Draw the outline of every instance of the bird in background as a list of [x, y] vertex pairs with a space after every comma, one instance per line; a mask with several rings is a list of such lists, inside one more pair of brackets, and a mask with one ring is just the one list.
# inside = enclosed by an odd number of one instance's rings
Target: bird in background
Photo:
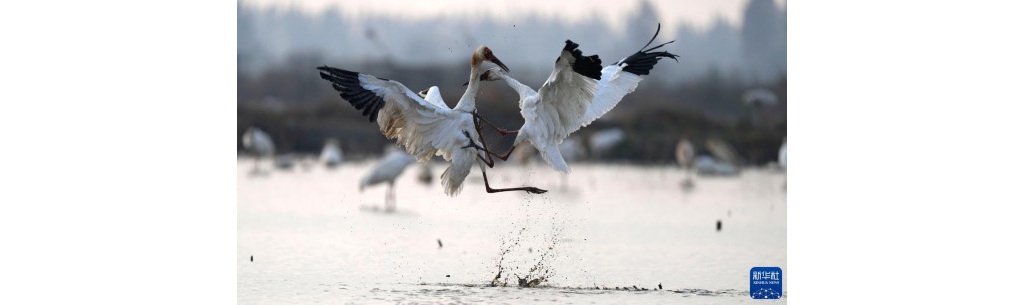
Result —
[[[787, 162], [787, 141], [785, 137], [779, 151], [778, 161], [780, 168], [784, 171], [786, 170]], [[788, 180], [784, 182], [782, 187], [784, 191], [787, 188]]]
[[488, 47], [481, 45], [472, 53], [468, 86], [455, 108], [449, 108], [446, 104], [430, 102], [412, 91], [399, 82], [370, 75], [327, 66], [318, 67], [321, 78], [329, 82], [342, 98], [368, 117], [370, 122], [376, 122], [382, 132], [388, 139], [392, 139], [420, 162], [426, 162], [436, 154], [451, 163], [440, 176], [445, 195], [454, 196], [460, 193], [466, 176], [470, 173], [474, 162], [478, 163], [484, 177], [485, 189], [488, 193], [511, 191], [524, 191], [536, 194], [547, 192], [535, 187], [524, 187], [496, 189], [489, 185], [484, 165], [477, 161], [480, 154], [472, 145], [472, 138], [479, 138], [478, 127], [473, 114], [476, 110], [476, 102], [483, 62], [487, 61], [496, 64], [503, 72], [509, 69], [493, 53]]
[[383, 158], [381, 158], [361, 180], [359, 185], [360, 193], [367, 187], [383, 183], [387, 183], [388, 187], [385, 193], [385, 212], [394, 212], [396, 207], [396, 201], [394, 189], [395, 180], [402, 174], [409, 165], [416, 162], [415, 158], [400, 149], [389, 147], [388, 151]]
[[780, 148], [779, 152], [778, 161], [780, 167], [784, 170], [786, 169], [786, 164], [787, 146], [787, 142], [785, 138], [784, 137], [783, 143]]
[[610, 152], [614, 148], [625, 140], [626, 134], [624, 130], [617, 128], [609, 128], [601, 130], [590, 135], [589, 140], [589, 145], [591, 153], [595, 156], [599, 157], [604, 156]]
[[686, 176], [681, 184], [684, 189], [689, 189], [694, 187], [693, 174], [693, 168], [697, 152], [695, 147], [690, 140], [690, 135], [688, 132], [677, 144], [675, 154], [677, 163], [684, 169]]
[[332, 138], [327, 140], [321, 151], [319, 158], [322, 163], [329, 168], [333, 168], [341, 164], [343, 160], [343, 154], [340, 143], [337, 139]]
[[259, 128], [254, 126], [247, 129], [242, 138], [243, 147], [255, 156], [254, 160], [252, 173], [257, 173], [259, 162], [261, 157], [272, 157], [275, 150], [274, 144], [270, 136]]
[[568, 39], [556, 60], [554, 69], [542, 87], [536, 91], [514, 79], [505, 71], [498, 69], [489, 69], [480, 76], [481, 80], [490, 81], [503, 80], [520, 95], [519, 103], [524, 123], [517, 131], [509, 131], [493, 125], [485, 119], [477, 117], [503, 136], [516, 135], [513, 146], [504, 155], [489, 151], [484, 144], [488, 165], [493, 166], [492, 156], [505, 161], [518, 145], [525, 142], [532, 144], [551, 167], [563, 173], [569, 173], [570, 168], [559, 151], [558, 145], [575, 131], [590, 124], [616, 106], [624, 96], [632, 92], [660, 59], [670, 58], [678, 61], [677, 55], [664, 51], [653, 51], [673, 42], [672, 41], [646, 49], [653, 42], [660, 30], [660, 23], [654, 37], [639, 51], [611, 65], [601, 68], [601, 60], [598, 55], [583, 56], [578, 44]]

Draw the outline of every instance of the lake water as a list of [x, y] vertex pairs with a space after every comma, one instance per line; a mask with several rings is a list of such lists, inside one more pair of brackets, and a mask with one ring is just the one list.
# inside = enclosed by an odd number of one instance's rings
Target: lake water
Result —
[[[517, 192], [486, 194], [478, 168], [474, 168], [459, 197], [445, 197], [437, 180], [444, 165], [433, 164], [434, 183], [426, 186], [415, 179], [421, 169], [414, 163], [396, 182], [397, 212], [384, 213], [385, 184], [359, 191], [358, 182], [374, 162], [347, 163], [332, 170], [320, 166], [270, 171], [270, 161], [260, 163], [265, 173], [252, 175], [252, 159], [241, 158], [238, 162], [237, 185], [237, 296], [241, 304], [268, 303], [539, 303], [690, 304], [785, 303], [785, 296], [780, 300], [752, 300], [749, 295], [749, 270], [757, 265], [782, 267], [785, 291], [787, 210], [784, 173], [765, 169], [745, 169], [738, 178], [696, 177], [693, 189], [680, 187], [686, 175], [679, 167], [573, 163], [571, 174], [566, 177], [540, 164], [520, 166], [505, 163], [487, 171], [493, 187], [536, 186], [550, 191], [540, 196]], [[520, 288], [518, 278], [539, 283], [536, 288]]]

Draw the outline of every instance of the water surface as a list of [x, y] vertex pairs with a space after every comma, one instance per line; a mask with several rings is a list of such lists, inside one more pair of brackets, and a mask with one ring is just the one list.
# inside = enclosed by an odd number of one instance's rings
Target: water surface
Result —
[[[373, 162], [348, 163], [331, 170], [319, 166], [251, 175], [252, 159], [239, 159], [237, 179], [238, 203], [237, 290], [239, 303], [525, 303], [677, 303], [710, 304], [764, 303], [748, 297], [750, 267], [779, 266], [786, 272], [786, 198], [783, 173], [767, 170], [746, 170], [736, 178], [695, 178], [695, 188], [686, 191], [680, 186], [686, 174], [676, 167], [593, 164], [575, 163], [568, 178], [542, 165], [496, 167], [487, 173], [493, 187], [531, 185], [550, 190], [546, 195], [531, 195], [520, 192], [486, 194], [477, 168], [468, 178], [461, 196], [445, 197], [436, 178], [444, 168], [434, 165], [434, 184], [425, 186], [416, 180], [417, 166], [410, 167], [397, 181], [397, 212], [383, 212], [385, 185], [359, 191], [358, 182]], [[538, 288], [519, 288], [519, 277], [528, 281], [543, 278]], [[716, 231], [716, 221], [722, 221], [722, 231]]]

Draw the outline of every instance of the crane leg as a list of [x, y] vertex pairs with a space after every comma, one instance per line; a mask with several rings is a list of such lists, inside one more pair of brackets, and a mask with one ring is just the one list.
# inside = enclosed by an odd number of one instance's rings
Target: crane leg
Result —
[[487, 158], [478, 155], [478, 157], [486, 163], [489, 167], [493, 168], [494, 162], [491, 156], [506, 162], [510, 155], [514, 150], [516, 146], [512, 146], [509, 151], [502, 155], [493, 152], [488, 149], [486, 143], [481, 136], [481, 144], [477, 144], [470, 136], [467, 131], [462, 131], [469, 141], [467, 145], [461, 148], [474, 148], [478, 150], [484, 151]]
[[507, 130], [502, 128], [500, 128], [490, 122], [481, 116], [474, 110], [473, 115], [476, 120], [476, 124], [479, 132], [480, 126], [480, 121], [484, 122], [496, 131], [503, 136], [514, 135], [518, 135], [518, 130], [512, 131]]
[[[491, 153], [495, 156], [494, 157], [503, 161], [507, 161], [507, 160], [516, 147], [517, 146], [513, 146], [503, 155], [499, 155]], [[486, 144], [484, 144], [484, 147], [486, 147]]]
[[478, 115], [475, 110], [473, 114], [476, 119], [475, 124], [477, 132], [481, 135], [481, 143], [484, 148], [484, 150], [488, 155], [488, 157], [493, 156], [503, 161], [507, 161], [507, 160], [515, 148], [514, 144], [504, 155], [500, 155], [490, 151], [488, 147], [482, 134], [482, 128], [479, 121], [485, 122], [504, 136], [512, 134], [518, 135], [518, 131], [508, 131], [497, 127], [479, 115]]
[[482, 171], [483, 177], [484, 183], [485, 181], [485, 186], [487, 193], [493, 193], [511, 191], [524, 191], [533, 194], [542, 194], [547, 192], [547, 190], [540, 189], [535, 187], [528, 187], [530, 186], [525, 187], [507, 188], [495, 189], [490, 187], [489, 184], [486, 173], [485, 171]]
[[[468, 132], [464, 130], [463, 133], [467, 139], [469, 143], [461, 148], [473, 148], [479, 150], [484, 151], [486, 158], [483, 157], [478, 154], [478, 158], [484, 162], [488, 167], [493, 168], [494, 164], [493, 158], [492, 160], [490, 155], [496, 155], [488, 150], [485, 143], [481, 136], [481, 142], [484, 143], [484, 147], [476, 143], [468, 133]], [[479, 130], [479, 126], [477, 126], [478, 132]]]

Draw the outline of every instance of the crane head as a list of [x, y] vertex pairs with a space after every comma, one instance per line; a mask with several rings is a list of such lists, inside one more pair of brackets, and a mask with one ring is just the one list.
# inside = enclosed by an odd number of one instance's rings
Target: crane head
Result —
[[482, 73], [480, 77], [480, 81], [496, 81], [501, 79], [500, 76], [505, 73], [507, 73], [505, 71], [499, 68], [495, 67], [487, 70], [483, 73]]
[[[484, 71], [479, 78], [480, 81], [496, 81], [501, 79], [501, 75], [508, 75], [505, 71], [499, 67], [495, 67]], [[462, 85], [464, 86], [468, 85], [468, 81]]]
[[499, 60], [487, 46], [481, 44], [476, 50], [472, 58], [472, 64], [475, 65], [482, 63], [484, 61], [488, 61], [493, 63], [497, 65], [507, 72], [509, 71], [509, 68]]

